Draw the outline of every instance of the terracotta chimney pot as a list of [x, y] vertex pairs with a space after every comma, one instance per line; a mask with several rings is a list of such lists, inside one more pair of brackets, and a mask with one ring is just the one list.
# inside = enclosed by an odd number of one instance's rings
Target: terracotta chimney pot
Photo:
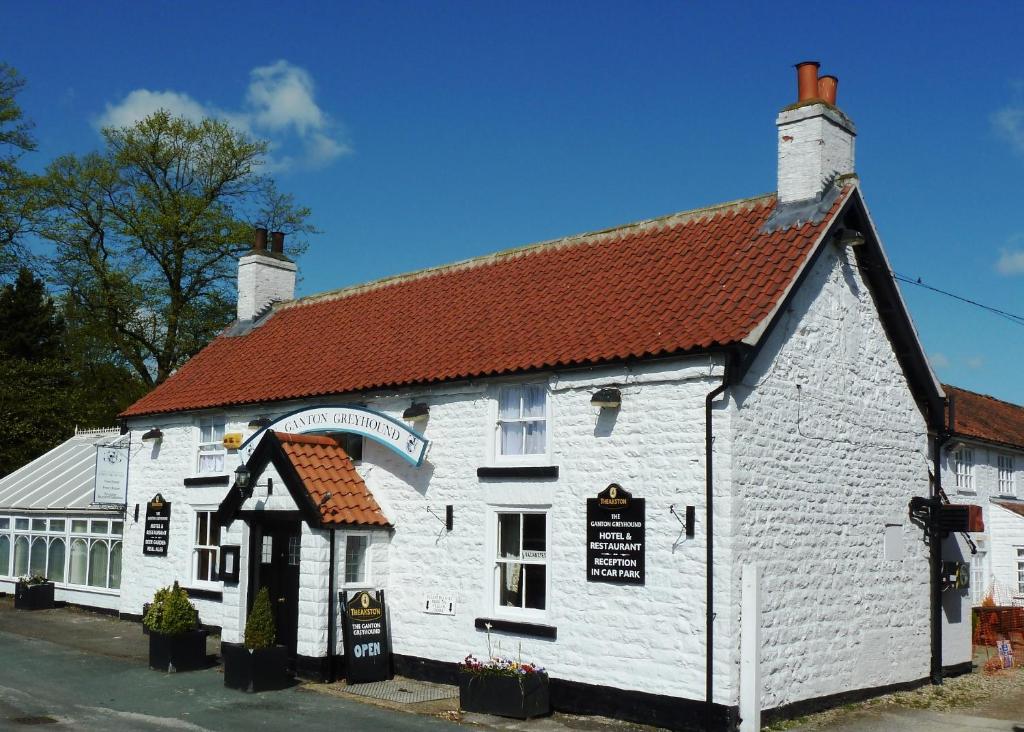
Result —
[[820, 99], [833, 106], [836, 106], [838, 77], [830, 75], [825, 75], [817, 79], [817, 95]]
[[803, 102], [812, 99], [818, 98], [818, 72], [820, 64], [814, 61], [807, 61], [796, 64], [798, 83], [798, 102]]
[[254, 234], [253, 251], [265, 251], [267, 247], [267, 236], [268, 232], [266, 228], [258, 227], [254, 229]]

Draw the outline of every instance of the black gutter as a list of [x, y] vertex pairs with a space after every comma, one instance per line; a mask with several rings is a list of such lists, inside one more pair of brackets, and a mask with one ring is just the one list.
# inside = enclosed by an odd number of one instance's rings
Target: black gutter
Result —
[[724, 370], [721, 384], [705, 396], [705, 433], [706, 493], [706, 678], [705, 731], [710, 732], [713, 728], [714, 714], [713, 691], [713, 662], [714, 654], [713, 643], [714, 639], [713, 626], [714, 619], [713, 598], [714, 587], [713, 566], [713, 436], [712, 412], [713, 400], [727, 389], [730, 369], [729, 353], [726, 353]]
[[334, 659], [335, 655], [335, 632], [334, 628], [335, 620], [335, 549], [336, 529], [332, 528], [330, 532], [329, 573], [328, 625], [327, 632], [327, 682], [331, 683], [336, 680]]

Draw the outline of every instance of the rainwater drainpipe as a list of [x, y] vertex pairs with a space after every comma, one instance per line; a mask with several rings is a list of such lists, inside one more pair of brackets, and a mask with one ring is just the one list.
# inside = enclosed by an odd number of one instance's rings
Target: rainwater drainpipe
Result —
[[714, 587], [713, 564], [713, 437], [712, 409], [714, 399], [724, 392], [728, 385], [730, 367], [729, 354], [726, 352], [724, 370], [721, 384], [706, 395], [705, 406], [706, 518], [706, 682], [705, 731], [710, 732], [713, 728], [714, 713], [713, 702], [713, 662], [714, 654], [713, 643], [714, 639], [713, 626], [714, 619], [713, 598]]
[[335, 619], [335, 541], [336, 529], [332, 528], [330, 532], [329, 567], [329, 590], [328, 613], [327, 644], [327, 679], [328, 683], [336, 681], [334, 660], [335, 642], [335, 632], [334, 627]]
[[936, 433], [933, 460], [934, 481], [931, 490], [932, 507], [929, 513], [929, 554], [931, 613], [931, 682], [935, 685], [943, 685], [942, 638], [942, 538], [935, 519], [935, 513], [941, 501], [942, 488], [941, 481], [941, 449], [950, 438], [953, 422], [953, 399], [949, 397], [948, 402], [950, 415], [949, 420], [950, 424], [947, 429], [944, 413], [940, 429]]

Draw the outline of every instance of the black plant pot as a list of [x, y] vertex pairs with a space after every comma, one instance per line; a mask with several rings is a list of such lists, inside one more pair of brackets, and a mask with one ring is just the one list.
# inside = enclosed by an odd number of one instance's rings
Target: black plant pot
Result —
[[512, 676], [489, 674], [477, 674], [459, 671], [460, 708], [465, 711], [522, 719], [527, 719], [550, 714], [549, 680], [547, 675], [535, 673]]
[[257, 692], [287, 688], [293, 681], [288, 668], [288, 651], [286, 646], [278, 646], [250, 651], [243, 644], [221, 642], [221, 654], [224, 671], [224, 682], [226, 687], [246, 691]]
[[209, 665], [206, 649], [207, 630], [197, 630], [177, 635], [167, 635], [153, 631], [149, 632], [149, 666], [154, 669], [167, 672], [178, 672], [202, 669]]
[[35, 610], [50, 609], [54, 607], [54, 583], [46, 582], [42, 584], [30, 585], [19, 582], [16, 586], [15, 595], [15, 608], [21, 610]]

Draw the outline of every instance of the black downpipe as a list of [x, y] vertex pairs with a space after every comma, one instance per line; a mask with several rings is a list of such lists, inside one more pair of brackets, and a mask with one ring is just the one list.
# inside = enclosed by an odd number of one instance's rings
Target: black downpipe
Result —
[[335, 550], [336, 529], [331, 528], [330, 533], [329, 570], [329, 591], [328, 614], [327, 643], [327, 680], [329, 684], [336, 680], [334, 659], [335, 651]]
[[[952, 427], [952, 414], [950, 414], [950, 427], [946, 428], [944, 414], [942, 420], [942, 427], [937, 431], [934, 442], [933, 461], [934, 477], [930, 497], [932, 506], [929, 515], [929, 556], [931, 580], [930, 584], [931, 614], [931, 681], [933, 685], [943, 685], [942, 636], [942, 535], [938, 528], [934, 513], [941, 503], [942, 488], [941, 481], [941, 450], [949, 438]], [[949, 408], [952, 413], [952, 399]]]
[[712, 414], [713, 400], [725, 391], [728, 385], [729, 373], [729, 357], [726, 353], [725, 367], [721, 384], [706, 395], [705, 410], [706, 514], [706, 682], [705, 731], [710, 732], [713, 728], [714, 715], [713, 692], [713, 661], [714, 655], [713, 644], [714, 640], [713, 625], [715, 615], [713, 605], [714, 580], [713, 573], [713, 448], [713, 433]]

